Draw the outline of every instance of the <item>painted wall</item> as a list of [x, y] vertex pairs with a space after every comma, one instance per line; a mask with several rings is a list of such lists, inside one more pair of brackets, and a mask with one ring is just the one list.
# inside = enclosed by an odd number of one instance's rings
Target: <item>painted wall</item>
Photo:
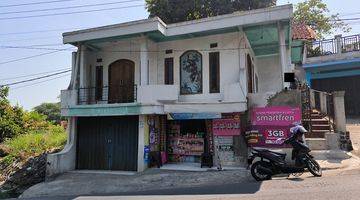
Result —
[[[282, 70], [279, 55], [275, 55], [263, 57], [255, 57], [247, 39], [245, 35], [241, 30], [237, 32], [200, 37], [196, 37], [188, 39], [155, 43], [144, 37], [135, 38], [119, 41], [98, 43], [92, 45], [100, 47], [100, 51], [87, 52], [83, 57], [82, 65], [85, 70], [80, 70], [83, 84], [89, 87], [95, 86], [95, 67], [100, 65], [103, 66], [103, 78], [104, 86], [108, 86], [108, 72], [110, 64], [120, 59], [127, 59], [132, 60], [135, 64], [135, 83], [139, 88], [138, 92], [142, 92], [142, 88], [151, 88], [156, 91], [156, 85], [160, 85], [164, 86], [164, 59], [170, 57], [174, 58], [174, 83], [178, 88], [180, 84], [180, 58], [183, 53], [189, 50], [198, 50], [202, 56], [202, 78], [203, 90], [202, 94], [180, 95], [179, 88], [171, 92], [171, 98], [164, 96], [164, 92], [157, 93], [149, 92], [141, 94], [138, 98], [138, 103], [143, 105], [148, 104], [158, 105], [163, 104], [171, 106], [175, 106], [182, 103], [188, 103], [192, 104], [201, 103], [209, 104], [208, 108], [203, 106], [202, 110], [194, 109], [190, 112], [211, 112], [210, 104], [220, 104], [238, 102], [246, 103], [247, 93], [247, 59], [246, 55], [250, 53], [254, 66], [254, 91], [261, 93], [274, 93], [282, 90], [283, 86], [282, 79]], [[220, 93], [209, 93], [209, 52], [220, 52]], [[218, 43], [217, 48], [209, 48], [212, 43]], [[165, 50], [173, 50], [172, 54], [166, 54]], [[256, 85], [255, 76], [258, 77], [258, 88]], [[98, 63], [95, 61], [101, 57], [102, 62]], [[166, 92], [170, 88], [166, 86]], [[90, 77], [90, 79], [84, 78], [86, 76]], [[236, 110], [240, 112], [247, 110]], [[144, 65], [145, 60], [149, 60]], [[221, 109], [216, 112], [222, 112]], [[161, 97], [158, 98], [159, 93]]]
[[281, 67], [279, 55], [275, 55], [271, 56], [261, 57], [256, 58], [256, 63], [258, 67], [259, 89], [259, 93], [276, 92], [281, 91], [283, 87], [282, 78], [282, 69]]
[[[158, 71], [159, 83], [164, 84], [164, 64], [163, 60], [167, 57], [174, 57], [174, 82], [176, 85], [180, 85], [180, 57], [186, 50], [198, 50], [202, 54], [203, 72], [202, 74], [203, 78], [203, 94], [187, 95], [182, 95], [179, 97], [179, 101], [187, 102], [212, 101], [221, 100], [224, 89], [227, 85], [234, 83], [239, 82], [240, 73], [239, 70], [239, 44], [240, 42], [238, 33], [236, 31], [235, 33], [223, 34], [191, 39], [190, 39], [159, 43], [159, 50], [164, 52], [167, 49], [173, 49], [173, 54], [169, 54], [159, 53], [158, 58], [159, 62], [158, 63], [159, 70]], [[209, 94], [209, 60], [210, 44], [212, 43], [218, 43], [218, 47], [211, 50], [220, 52], [220, 94]]]
[[[101, 48], [101, 51], [92, 53], [91, 55], [86, 56], [87, 62], [83, 65], [93, 68], [90, 73], [92, 73], [91, 78], [92, 80], [90, 86], [95, 86], [95, 67], [99, 65], [103, 66], [104, 71], [103, 76], [104, 82], [104, 86], [108, 86], [108, 73], [109, 65], [119, 59], [128, 59], [135, 62], [135, 84], [140, 85], [140, 75], [145, 72], [141, 71], [140, 47], [145, 41], [148, 51], [149, 66], [148, 83], [152, 85], [164, 84], [164, 59], [170, 57], [174, 57], [174, 85], [180, 85], [180, 57], [186, 50], [198, 50], [202, 55], [203, 71], [202, 75], [203, 93], [194, 95], [181, 95], [178, 100], [181, 102], [217, 102], [224, 99], [224, 93], [225, 89], [237, 83], [241, 85], [243, 91], [237, 91], [246, 94], [246, 86], [242, 85], [243, 82], [240, 77], [246, 77], [240, 73], [246, 74], [245, 66], [241, 63], [240, 59], [245, 59], [244, 54], [250, 52], [243, 49], [239, 49], [240, 43], [246, 43], [246, 40], [241, 40], [241, 32], [222, 34], [175, 41], [171, 41], [158, 43], [153, 42], [144, 38], [130, 39], [122, 41], [95, 44]], [[209, 93], [209, 51], [220, 51], [220, 93], [216, 94]], [[210, 50], [210, 43], [218, 43], [218, 47]], [[167, 49], [173, 49], [173, 54], [164, 54]], [[245, 96], [241, 95], [237, 101], [246, 101]], [[97, 57], [102, 59], [102, 63], [96, 63]]]

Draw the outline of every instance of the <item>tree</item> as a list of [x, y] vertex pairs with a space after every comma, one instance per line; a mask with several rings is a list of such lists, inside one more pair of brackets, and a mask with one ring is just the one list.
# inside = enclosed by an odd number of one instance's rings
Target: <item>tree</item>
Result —
[[24, 116], [24, 112], [22, 108], [18, 106], [16, 106], [12, 107], [7, 99], [9, 90], [7, 87], [0, 87], [0, 143], [4, 141], [5, 139], [10, 138], [22, 133], [24, 129], [25, 122], [23, 116]]
[[294, 13], [294, 22], [300, 23], [304, 23], [312, 28], [316, 32], [318, 39], [323, 39], [325, 35], [333, 34], [335, 30], [339, 30], [344, 32], [348, 32], [352, 29], [339, 18], [339, 13], [331, 15], [329, 10], [326, 4], [321, 0], [308, 0], [303, 2], [299, 3], [295, 6], [296, 11]]
[[47, 116], [47, 120], [54, 123], [59, 124], [60, 124], [61, 120], [62, 120], [61, 113], [60, 103], [43, 103], [38, 106], [34, 107], [34, 109], [33, 110], [43, 115]]
[[191, 20], [226, 14], [232, 13], [236, 11], [241, 11], [262, 8], [268, 7], [276, 5], [276, 0], [146, 0], [147, 9], [150, 14], [149, 17], [153, 17], [157, 16], [161, 18], [165, 23], [173, 23]]

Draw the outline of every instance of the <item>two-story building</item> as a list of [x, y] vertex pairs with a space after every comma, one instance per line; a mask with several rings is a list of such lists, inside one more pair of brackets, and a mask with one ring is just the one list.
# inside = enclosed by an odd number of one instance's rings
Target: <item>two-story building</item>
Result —
[[192, 163], [200, 165], [201, 158], [211, 155], [213, 162], [225, 165], [237, 166], [241, 164], [246, 154], [246, 146], [241, 137], [243, 115], [252, 104], [262, 104], [269, 95], [277, 93], [288, 86], [284, 81], [284, 74], [294, 70], [290, 60], [291, 48], [291, 20], [293, 9], [291, 5], [286, 5], [241, 12], [178, 23], [166, 24], [158, 17], [142, 20], [64, 33], [63, 40], [65, 44], [71, 44], [79, 49], [72, 54], [73, 66], [71, 82], [68, 89], [61, 91], [61, 114], [69, 118], [69, 137], [66, 147], [62, 152], [48, 156], [48, 175], [76, 169], [141, 171], [148, 167], [149, 157], [158, 156], [165, 163]]
[[[306, 77], [307, 81], [312, 88], [317, 90], [329, 92], [338, 91], [345, 91], [345, 99], [346, 115], [349, 117], [356, 117], [360, 115], [359, 91], [360, 77], [360, 35], [343, 36], [338, 35], [331, 39], [327, 39], [310, 42], [307, 46], [303, 67], [306, 72]], [[320, 98], [318, 95], [314, 98]]]

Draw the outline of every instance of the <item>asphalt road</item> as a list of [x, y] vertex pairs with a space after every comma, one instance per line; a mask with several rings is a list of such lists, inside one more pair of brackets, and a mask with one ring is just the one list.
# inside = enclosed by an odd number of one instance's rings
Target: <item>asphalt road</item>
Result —
[[357, 200], [360, 199], [360, 180], [360, 169], [355, 170], [326, 172], [323, 177], [319, 178], [312, 177], [310, 174], [305, 174], [299, 178], [294, 178], [279, 177], [261, 183], [255, 182], [242, 183], [229, 185], [218, 185], [202, 187], [183, 188], [177, 189], [158, 190], [129, 193], [113, 194], [110, 196], [93, 196], [71, 197], [58, 197], [36, 198], [40, 200], [44, 199], [65, 200], [69, 199], [86, 200], [93, 200], [97, 199], [110, 200], [121, 199], [140, 200], [160, 200], [164, 199], [183, 200], [189, 199], [202, 200], [217, 200], [221, 199], [228, 200], [248, 199], [277, 200], [302, 200], [310, 199], [314, 200], [351, 199]]

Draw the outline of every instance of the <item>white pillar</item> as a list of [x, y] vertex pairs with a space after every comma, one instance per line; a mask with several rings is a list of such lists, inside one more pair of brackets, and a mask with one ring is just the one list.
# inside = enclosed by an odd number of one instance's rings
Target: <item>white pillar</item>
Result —
[[149, 83], [149, 69], [148, 64], [149, 66], [148, 55], [148, 46], [146, 38], [145, 40], [141, 42], [140, 47], [140, 85], [148, 85]]
[[144, 171], [146, 169], [144, 157], [145, 138], [145, 129], [146, 117], [145, 115], [139, 115], [139, 119], [138, 134], [138, 157], [137, 171], [140, 172]]
[[345, 93], [345, 91], [337, 91], [333, 93], [334, 114], [335, 113], [334, 119], [336, 127], [336, 131], [339, 132], [346, 132], [346, 124], [345, 105], [344, 99]]
[[327, 111], [327, 94], [324, 92], [320, 92], [320, 109], [322, 113], [327, 114], [328, 114]]
[[82, 50], [82, 45], [79, 45], [78, 47], [78, 51], [75, 53], [76, 55], [74, 66], [74, 68], [72, 72], [72, 79], [70, 84], [71, 88], [70, 89], [74, 90], [78, 88], [79, 86], [79, 80], [78, 80], [80, 64], [80, 57]]
[[279, 55], [282, 72], [281, 70], [281, 76], [283, 80], [283, 87], [288, 87], [290, 86], [289, 83], [285, 83], [284, 80], [284, 74], [285, 72], [289, 72], [288, 67], [287, 58], [286, 41], [285, 30], [283, 25], [279, 22], [278, 23], [278, 30], [279, 48]]
[[246, 36], [241, 27], [239, 27], [239, 69], [239, 81], [241, 89], [240, 93], [241, 92], [243, 96], [243, 99], [246, 100], [247, 94], [247, 75], [246, 71], [247, 67], [246, 66], [247, 63], [246, 58], [247, 60], [246, 53], [247, 53], [246, 50], [247, 45], [246, 44], [247, 40]]
[[336, 35], [335, 38], [336, 46], [337, 54], [341, 54], [342, 52], [342, 35], [340, 34], [341, 35]]
[[87, 80], [88, 77], [86, 76], [87, 74], [87, 69], [88, 71], [86, 64], [86, 53], [87, 55], [86, 49], [83, 45], [81, 48], [80, 55], [80, 64], [79, 68], [80, 72], [80, 88], [85, 88], [87, 85], [86, 86]]

